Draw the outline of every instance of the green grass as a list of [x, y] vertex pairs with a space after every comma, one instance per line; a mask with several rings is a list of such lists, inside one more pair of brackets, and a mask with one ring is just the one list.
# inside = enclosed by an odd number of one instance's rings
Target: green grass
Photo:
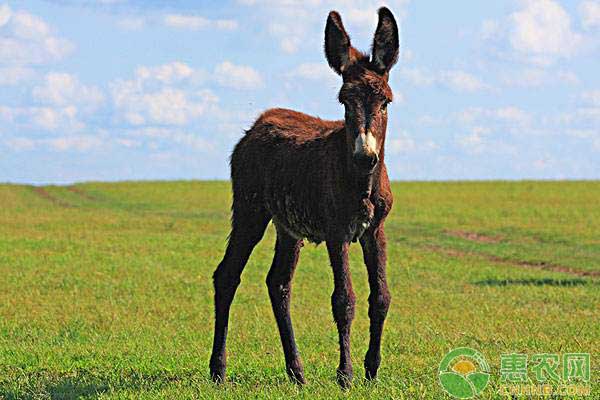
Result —
[[437, 368], [443, 356], [454, 347], [470, 346], [484, 353], [492, 370], [493, 379], [481, 398], [499, 398], [500, 354], [587, 352], [592, 354], [592, 399], [600, 396], [600, 182], [544, 182], [394, 183], [395, 205], [386, 225], [389, 244], [389, 279], [393, 300], [385, 330], [379, 382], [364, 382], [362, 360], [368, 343], [367, 278], [359, 246], [351, 246], [351, 265], [358, 307], [351, 337], [356, 380], [349, 392], [340, 391], [334, 379], [338, 358], [337, 335], [330, 311], [332, 276], [324, 246], [305, 245], [295, 279], [292, 316], [308, 382], [302, 389], [290, 384], [285, 376], [282, 352], [264, 281], [271, 261], [274, 236], [272, 225], [250, 259], [232, 308], [229, 341], [228, 383], [218, 387], [209, 382], [207, 366], [212, 339], [212, 273], [221, 258], [229, 228], [230, 191], [228, 182], [132, 182], [80, 184], [73, 188], [0, 185], [0, 399], [111, 398], [347, 398], [446, 399], [437, 382]]

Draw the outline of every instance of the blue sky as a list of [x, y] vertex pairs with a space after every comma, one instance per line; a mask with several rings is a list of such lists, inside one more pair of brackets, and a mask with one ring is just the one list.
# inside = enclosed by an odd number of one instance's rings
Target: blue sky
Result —
[[90, 180], [170, 179], [227, 179], [230, 149], [262, 110], [275, 106], [291, 108], [328, 119], [340, 119], [344, 111], [336, 99], [341, 79], [328, 68], [322, 49], [324, 23], [329, 9], [339, 10], [355, 47], [368, 50], [376, 23], [376, 9], [385, 3], [395, 13], [402, 29], [401, 59], [390, 75], [396, 101], [390, 106], [386, 161], [393, 180], [498, 179], [600, 179], [600, 0], [511, 0], [490, 2], [421, 0], [369, 1], [290, 0], [178, 1], [93, 0], [83, 1], [0, 1], [0, 182], [61, 183]]

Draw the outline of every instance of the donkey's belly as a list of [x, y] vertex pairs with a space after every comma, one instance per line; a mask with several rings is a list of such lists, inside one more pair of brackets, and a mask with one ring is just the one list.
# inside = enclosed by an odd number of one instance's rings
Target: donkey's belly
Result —
[[279, 229], [283, 228], [288, 233], [292, 236], [298, 239], [307, 239], [312, 242], [319, 243], [326, 240], [328, 228], [328, 222], [326, 216], [317, 210], [312, 210], [307, 205], [297, 204], [288, 196], [282, 197], [284, 198], [269, 202], [269, 210], [272, 214], [274, 223]]
[[273, 222], [279, 229], [283, 229], [292, 236], [298, 239], [306, 239], [314, 243], [319, 243], [335, 237], [347, 241], [356, 241], [370, 225], [373, 215], [373, 208], [369, 200], [358, 205], [354, 211], [350, 214], [339, 209], [330, 208], [323, 210], [312, 210], [304, 204], [294, 203], [290, 198], [286, 198], [282, 201], [277, 202], [269, 207], [273, 217]]

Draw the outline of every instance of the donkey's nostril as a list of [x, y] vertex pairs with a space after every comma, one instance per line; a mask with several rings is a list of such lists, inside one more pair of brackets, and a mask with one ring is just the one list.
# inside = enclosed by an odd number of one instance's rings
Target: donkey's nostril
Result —
[[353, 159], [354, 163], [359, 169], [363, 170], [370, 171], [377, 165], [378, 161], [378, 156], [375, 154], [364, 154], [360, 153], [354, 155]]
[[378, 156], [376, 155], [374, 155], [371, 159], [372, 163], [371, 166], [374, 167], [376, 166], [379, 160]]

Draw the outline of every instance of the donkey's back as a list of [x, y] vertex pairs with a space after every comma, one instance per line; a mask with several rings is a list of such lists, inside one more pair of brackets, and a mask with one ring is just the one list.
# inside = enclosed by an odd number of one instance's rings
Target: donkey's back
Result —
[[289, 109], [276, 108], [264, 111], [235, 147], [231, 158], [232, 170], [232, 177], [235, 181], [238, 166], [244, 166], [249, 161], [248, 157], [256, 157], [262, 155], [258, 161], [257, 166], [267, 167], [269, 163], [283, 157], [287, 160], [295, 156], [300, 156], [300, 160], [309, 153], [312, 165], [320, 154], [335, 144], [335, 134], [343, 137], [344, 121], [328, 121]]

